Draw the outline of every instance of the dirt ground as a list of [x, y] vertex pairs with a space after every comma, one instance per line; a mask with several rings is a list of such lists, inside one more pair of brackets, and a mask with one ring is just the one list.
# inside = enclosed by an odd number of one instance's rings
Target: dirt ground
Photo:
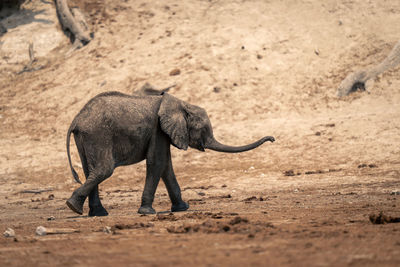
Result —
[[[16, 238], [0, 236], [0, 266], [187, 266], [191, 265], [208, 266], [400, 266], [400, 223], [372, 224], [369, 215], [400, 217], [400, 71], [399, 66], [379, 76], [369, 92], [357, 92], [341, 99], [336, 98], [336, 87], [349, 72], [380, 62], [399, 39], [400, 1], [329, 0], [241, 1], [192, 0], [188, 1], [100, 0], [73, 1], [86, 13], [94, 38], [86, 47], [69, 54], [70, 44], [67, 37], [60, 38], [60, 28], [54, 18], [52, 2], [34, 0], [24, 7], [35, 11], [32, 16], [47, 16], [53, 20], [35, 19], [8, 27], [8, 32], [0, 38], [0, 230], [14, 229]], [[110, 215], [106, 217], [77, 216], [65, 205], [65, 201], [77, 187], [69, 170], [65, 145], [66, 133], [72, 119], [88, 100], [99, 93], [114, 90], [130, 93], [147, 82], [161, 89], [176, 83], [170, 94], [207, 110], [217, 139], [228, 144], [239, 145], [251, 142], [266, 135], [273, 135], [277, 141], [242, 154], [172, 150], [174, 167], [184, 198], [191, 206], [187, 212], [169, 214], [170, 203], [163, 183], [157, 190], [154, 207], [160, 214], [148, 216], [137, 215], [145, 174], [144, 163], [119, 168], [99, 187], [102, 201]], [[29, 62], [27, 32], [37, 49], [37, 71], [18, 73]], [[76, 233], [36, 236], [35, 231], [38, 226], [76, 229]], [[73, 142], [71, 146], [73, 164], [83, 178], [78, 154]], [[34, 34], [53, 26], [59, 33], [38, 38]], [[26, 50], [24, 58], [12, 53], [16, 48]], [[16, 35], [16, 47], [12, 48], [9, 37]], [[40, 189], [42, 193], [28, 193]], [[84, 213], [89, 211], [86, 203]]]

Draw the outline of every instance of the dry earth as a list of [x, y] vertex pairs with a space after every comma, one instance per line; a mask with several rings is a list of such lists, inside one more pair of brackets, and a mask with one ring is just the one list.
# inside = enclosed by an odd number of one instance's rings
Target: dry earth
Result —
[[[33, 18], [20, 24], [3, 23], [9, 31], [0, 38], [0, 231], [10, 227], [16, 231], [16, 238], [0, 237], [0, 266], [79, 266], [86, 265], [117, 266], [202, 265], [245, 266], [261, 265], [332, 266], [400, 266], [400, 223], [371, 224], [369, 214], [400, 217], [400, 146], [400, 90], [399, 67], [379, 76], [370, 92], [358, 92], [341, 100], [334, 97], [338, 84], [349, 72], [383, 60], [399, 38], [400, 2], [396, 0], [379, 1], [345, 0], [195, 1], [74, 0], [87, 15], [95, 37], [87, 46], [68, 55], [70, 44], [56, 23], [53, 2], [34, 0], [24, 6]], [[173, 150], [174, 167], [185, 198], [191, 206], [188, 212], [169, 214], [170, 203], [163, 184], [158, 189], [154, 206], [160, 214], [153, 216], [138, 216], [137, 211], [144, 182], [145, 168], [144, 163], [120, 168], [100, 186], [103, 203], [111, 214], [107, 217], [76, 216], [64, 203], [77, 186], [68, 168], [65, 145], [66, 132], [74, 116], [90, 98], [101, 92], [113, 90], [130, 93], [146, 82], [160, 88], [175, 84], [172, 94], [186, 101], [206, 108], [214, 127], [214, 133], [220, 141], [235, 145], [247, 143], [266, 135], [273, 135], [277, 141], [249, 152], [238, 154]], [[73, 228], [80, 232], [60, 235], [34, 236], [38, 225], [54, 228]], [[28, 41], [33, 40], [39, 71], [18, 73], [29, 62]], [[82, 177], [77, 151], [72, 143], [72, 159]], [[50, 189], [37, 195], [23, 190]], [[176, 68], [181, 72], [177, 75], [170, 75]], [[108, 226], [109, 233], [102, 232]]]

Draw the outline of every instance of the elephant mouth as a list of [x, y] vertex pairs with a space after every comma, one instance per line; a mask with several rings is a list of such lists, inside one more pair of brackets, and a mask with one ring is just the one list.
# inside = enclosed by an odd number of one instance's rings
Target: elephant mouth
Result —
[[200, 142], [194, 142], [190, 144], [190, 147], [196, 149], [200, 151], [205, 152], [205, 146], [203, 141], [198, 141]]

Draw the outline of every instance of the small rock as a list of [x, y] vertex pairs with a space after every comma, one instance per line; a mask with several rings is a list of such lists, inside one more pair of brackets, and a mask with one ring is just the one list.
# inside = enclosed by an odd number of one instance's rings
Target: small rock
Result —
[[36, 230], [36, 235], [40, 236], [44, 236], [48, 233], [47, 232], [46, 228], [42, 226], [38, 226]]
[[169, 74], [171, 76], [176, 76], [180, 74], [181, 73], [180, 69], [176, 68], [172, 70], [171, 70]]
[[392, 195], [400, 195], [400, 191], [393, 191], [389, 194]]
[[299, 191], [300, 190], [296, 188], [295, 190], [294, 188], [294, 193], [298, 193]]
[[105, 226], [103, 230], [103, 232], [108, 234], [112, 234], [113, 232], [110, 226]]
[[219, 93], [221, 90], [221, 88], [219, 87], [214, 87], [213, 90], [215, 93]]
[[258, 54], [257, 55], [257, 59], [262, 59], [263, 58], [262, 55]]
[[250, 166], [248, 170], [251, 171], [249, 170], [254, 170], [255, 168], [256, 167], [252, 166], [251, 167]]
[[197, 192], [197, 194], [201, 196], [205, 196], [206, 194], [203, 192]]
[[320, 55], [320, 53], [319, 49], [315, 49], [315, 51], [314, 51], [316, 55]]
[[11, 228], [7, 228], [3, 234], [5, 237], [15, 237], [15, 231]]
[[46, 219], [49, 221], [55, 220], [55, 217], [53, 216], [51, 216]]
[[54, 194], [50, 194], [48, 197], [49, 200], [53, 200], [55, 198]]

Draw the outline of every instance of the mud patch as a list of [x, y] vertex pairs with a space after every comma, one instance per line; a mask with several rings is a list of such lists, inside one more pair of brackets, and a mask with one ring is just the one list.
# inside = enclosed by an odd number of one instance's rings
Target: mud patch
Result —
[[[338, 169], [330, 168], [332, 169], [324, 170], [312, 170], [304, 171], [305, 176], [306, 175], [317, 174], [322, 174], [336, 172], [342, 171], [342, 169]], [[283, 173], [285, 177], [286, 176], [296, 176], [301, 175], [304, 173], [300, 171], [288, 170]]]
[[359, 163], [358, 168], [375, 168], [379, 167], [375, 164], [368, 164], [362, 163], [364, 164], [360, 164]]
[[228, 221], [217, 221], [209, 219], [199, 224], [191, 224], [185, 223], [179, 226], [168, 227], [167, 230], [170, 233], [180, 234], [187, 233], [238, 233], [251, 235], [253, 238], [256, 233], [264, 231], [271, 228], [276, 228], [270, 223], [260, 223], [258, 222], [252, 223], [246, 218], [238, 216]]
[[384, 214], [382, 213], [384, 212], [380, 212], [378, 215], [374, 214], [371, 214], [369, 217], [370, 222], [374, 224], [379, 224], [396, 223], [400, 223], [400, 217], [396, 217], [388, 216]]
[[156, 215], [155, 218], [152, 219], [152, 221], [177, 221], [178, 219], [173, 213], [165, 214], [160, 214], [160, 213]]
[[214, 187], [213, 185], [209, 185], [207, 186], [202, 186], [190, 187], [186, 187], [181, 191], [192, 190], [207, 190]]
[[151, 223], [150, 223], [136, 222], [138, 223], [131, 224], [117, 223], [111, 227], [107, 226], [103, 229], [103, 228], [98, 231], [101, 231], [114, 234], [118, 233], [118, 231], [123, 230], [140, 229], [145, 228], [149, 228], [155, 226]]
[[182, 216], [181, 219], [203, 219], [208, 218], [217, 219], [221, 219], [225, 217], [234, 216], [238, 216], [238, 213], [233, 212], [229, 213], [221, 212], [216, 213], [208, 212], [195, 212], [193, 213], [189, 213]]
[[247, 198], [246, 198], [241, 201], [243, 201], [247, 203], [251, 203], [253, 201], [264, 201], [269, 199], [266, 197], [260, 197], [252, 196]]
[[34, 198], [36, 199], [32, 198], [31, 201], [32, 202], [43, 202], [47, 201], [54, 200], [55, 197], [54, 194], [50, 194], [47, 198]]
[[300, 172], [296, 172], [296, 174], [294, 170], [288, 170], [284, 172], [284, 176], [290, 176], [301, 175], [301, 173]]

